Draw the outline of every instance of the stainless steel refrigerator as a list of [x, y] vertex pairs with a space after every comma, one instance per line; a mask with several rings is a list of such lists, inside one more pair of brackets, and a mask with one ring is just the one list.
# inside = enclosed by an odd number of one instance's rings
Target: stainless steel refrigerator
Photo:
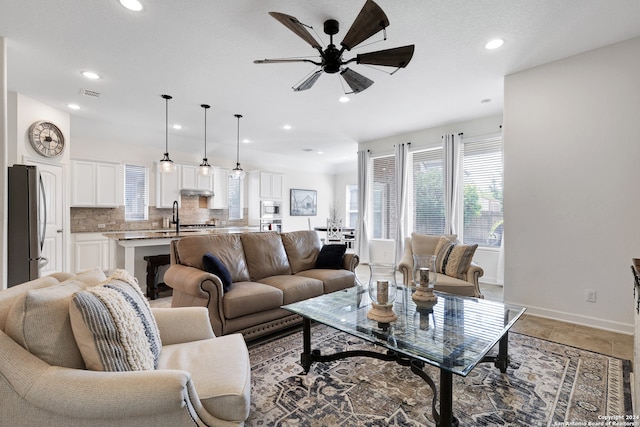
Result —
[[8, 240], [7, 244], [8, 252], [8, 287], [16, 285], [40, 277], [40, 268], [47, 264], [48, 260], [40, 255], [44, 242], [46, 222], [46, 202], [43, 184], [36, 166], [24, 165], [14, 165], [8, 168]]

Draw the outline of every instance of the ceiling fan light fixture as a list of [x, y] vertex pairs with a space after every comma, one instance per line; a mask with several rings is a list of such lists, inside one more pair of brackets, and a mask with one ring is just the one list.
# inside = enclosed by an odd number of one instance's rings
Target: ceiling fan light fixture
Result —
[[201, 176], [211, 176], [211, 166], [208, 162], [207, 155], [207, 110], [211, 107], [206, 104], [201, 104], [201, 106], [204, 110], [204, 154], [202, 162], [199, 166], [199, 170], [198, 171]]
[[237, 159], [236, 166], [229, 174], [229, 179], [243, 179], [245, 176], [245, 171], [241, 168], [239, 158], [240, 134], [240, 118], [242, 118], [242, 115], [238, 114], [233, 115], [237, 118]]
[[159, 161], [158, 168], [160, 172], [166, 174], [171, 173], [175, 170], [175, 166], [174, 162], [170, 159], [168, 151], [168, 127], [169, 129], [168, 120], [168, 101], [173, 97], [169, 95], [161, 95], [162, 98], [165, 99], [165, 150], [163, 158]]

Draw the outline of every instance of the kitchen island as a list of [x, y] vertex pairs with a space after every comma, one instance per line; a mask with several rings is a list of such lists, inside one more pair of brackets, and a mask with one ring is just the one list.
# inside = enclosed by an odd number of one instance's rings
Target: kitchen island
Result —
[[113, 232], [105, 233], [105, 237], [109, 238], [115, 257], [116, 268], [124, 269], [136, 277], [141, 287], [146, 283], [146, 263], [144, 256], [153, 255], [168, 254], [170, 242], [188, 236], [227, 233], [242, 233], [259, 231], [258, 227], [241, 226], [239, 227], [221, 227], [191, 230], [181, 230], [177, 232], [173, 229], [141, 231]]

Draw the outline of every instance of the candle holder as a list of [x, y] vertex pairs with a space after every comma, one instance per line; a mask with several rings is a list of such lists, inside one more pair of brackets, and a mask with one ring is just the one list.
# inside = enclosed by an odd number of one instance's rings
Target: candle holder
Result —
[[412, 294], [412, 298], [418, 307], [423, 307], [427, 308], [434, 305], [437, 301], [437, 296], [433, 293], [437, 277], [436, 268], [436, 256], [420, 256], [414, 255], [413, 281], [416, 288], [415, 292]]
[[393, 305], [395, 301], [397, 292], [397, 285], [395, 277], [395, 271], [396, 269], [394, 264], [370, 264], [369, 296], [371, 300], [371, 307], [367, 314], [368, 319], [376, 321], [380, 324], [385, 325], [397, 320], [398, 317], [393, 310]]

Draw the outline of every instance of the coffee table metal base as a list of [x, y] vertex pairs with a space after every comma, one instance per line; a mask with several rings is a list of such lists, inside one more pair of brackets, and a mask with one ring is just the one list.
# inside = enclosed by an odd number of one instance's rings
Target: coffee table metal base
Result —
[[[440, 369], [440, 411], [437, 410], [438, 392], [434, 381], [424, 370], [425, 362], [412, 358], [389, 349], [385, 353], [363, 350], [352, 350], [326, 355], [322, 355], [319, 350], [311, 350], [311, 320], [303, 316], [303, 352], [301, 356], [301, 363], [306, 374], [314, 362], [328, 362], [353, 357], [370, 357], [386, 361], [394, 361], [403, 366], [409, 366], [412, 372], [422, 378], [429, 386], [433, 392], [432, 407], [432, 416], [438, 427], [458, 426], [458, 420], [453, 415], [452, 401], [453, 387], [453, 373], [444, 369]], [[508, 352], [508, 333], [500, 339], [498, 356], [486, 356], [481, 362], [492, 362], [504, 374], [509, 363]]]

